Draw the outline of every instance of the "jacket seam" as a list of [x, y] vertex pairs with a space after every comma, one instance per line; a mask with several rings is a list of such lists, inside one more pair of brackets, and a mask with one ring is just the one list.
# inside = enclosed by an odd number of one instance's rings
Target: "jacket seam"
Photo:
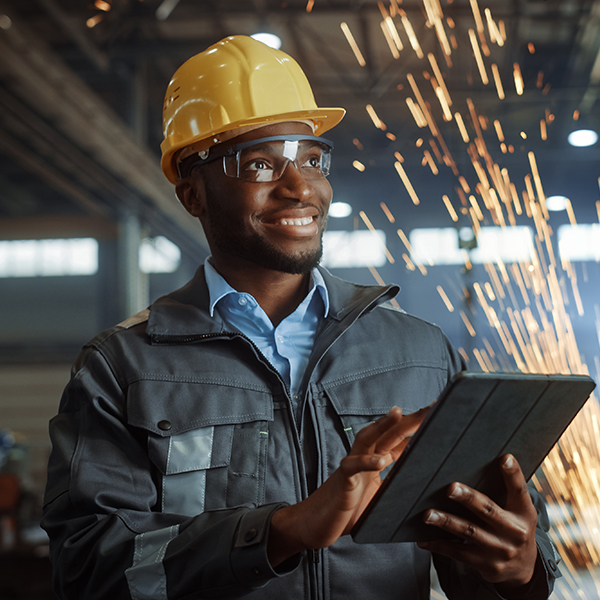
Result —
[[341, 383], [345, 383], [365, 378], [365, 377], [382, 373], [416, 366], [426, 368], [444, 371], [444, 367], [438, 363], [430, 363], [415, 361], [409, 361], [401, 363], [397, 363], [383, 367], [376, 367], [374, 368], [356, 372], [352, 374], [332, 380], [326, 383], [317, 384], [321, 389], [326, 390]]
[[228, 387], [234, 387], [244, 389], [250, 389], [262, 393], [271, 395], [273, 393], [269, 388], [256, 385], [252, 383], [222, 378], [198, 377], [180, 377], [169, 375], [159, 375], [151, 373], [145, 373], [141, 372], [133, 379], [127, 381], [128, 386], [141, 381], [161, 381], [179, 383], [195, 383], [221, 385]]

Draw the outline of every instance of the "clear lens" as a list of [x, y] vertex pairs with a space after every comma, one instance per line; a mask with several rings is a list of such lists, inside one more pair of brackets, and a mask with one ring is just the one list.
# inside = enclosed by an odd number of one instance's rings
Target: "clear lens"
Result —
[[325, 145], [311, 140], [294, 142], [296, 153], [290, 153], [290, 143], [283, 140], [277, 140], [263, 143], [241, 149], [234, 155], [224, 157], [224, 170], [226, 175], [253, 182], [268, 182], [275, 181], [281, 178], [290, 161], [298, 169], [306, 180], [317, 180], [328, 176], [331, 159], [331, 149]]

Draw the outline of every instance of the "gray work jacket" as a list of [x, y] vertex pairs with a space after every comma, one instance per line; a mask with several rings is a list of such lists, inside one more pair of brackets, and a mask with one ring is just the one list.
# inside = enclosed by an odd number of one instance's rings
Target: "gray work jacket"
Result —
[[[271, 515], [283, 504], [301, 501], [333, 472], [350, 449], [356, 431], [397, 404], [407, 414], [433, 402], [454, 373], [462, 369], [462, 360], [437, 327], [382, 305], [397, 293], [397, 287], [359, 286], [342, 281], [322, 270], [330, 296], [330, 313], [320, 327], [301, 388], [304, 409], [296, 420], [286, 383], [252, 343], [240, 333], [225, 331], [219, 318], [208, 316], [209, 297], [202, 267], [186, 287], [156, 301], [149, 310], [99, 335], [85, 346], [74, 367], [57, 415], [51, 422], [52, 449], [42, 525], [49, 533], [56, 591], [63, 600], [163, 600], [220, 597], [230, 598], [319, 600], [364, 598], [413, 600], [429, 598], [430, 554], [413, 544], [356, 544], [347, 536], [326, 550], [295, 556], [274, 571], [267, 561], [266, 546]], [[451, 560], [434, 558], [442, 585], [452, 600], [500, 598], [479, 576]], [[548, 581], [553, 581], [554, 555], [543, 530], [548, 528], [545, 512], [540, 515], [538, 546]]]

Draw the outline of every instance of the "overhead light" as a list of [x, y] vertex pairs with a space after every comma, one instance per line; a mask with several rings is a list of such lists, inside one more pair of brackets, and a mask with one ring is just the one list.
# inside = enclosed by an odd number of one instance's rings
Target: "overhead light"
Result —
[[0, 14], [0, 28], [4, 30], [8, 30], [12, 26], [12, 22], [10, 18], [6, 15], [4, 14]]
[[595, 131], [588, 129], [581, 129], [571, 132], [568, 136], [568, 141], [570, 145], [577, 147], [587, 147], [595, 144], [598, 140], [598, 135]]
[[336, 218], [341, 218], [349, 216], [352, 212], [352, 207], [350, 204], [343, 202], [333, 202], [330, 206], [329, 212], [329, 216]]
[[269, 33], [263, 32], [250, 35], [252, 38], [263, 43], [268, 46], [275, 49], [280, 49], [282, 44], [281, 39], [276, 35]]
[[549, 211], [561, 211], [566, 210], [568, 199], [567, 197], [559, 195], [555, 195], [546, 198], [546, 206]]
[[181, 0], [163, 0], [157, 9], [155, 14], [158, 21], [165, 21], [169, 17], [173, 11], [177, 6]]

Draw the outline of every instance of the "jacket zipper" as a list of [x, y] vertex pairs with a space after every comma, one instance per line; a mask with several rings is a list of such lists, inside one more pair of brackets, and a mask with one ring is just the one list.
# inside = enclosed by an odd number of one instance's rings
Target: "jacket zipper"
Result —
[[[248, 337], [240, 332], [222, 332], [216, 333], [199, 334], [185, 337], [181, 336], [153, 335], [152, 338], [155, 343], [193, 343], [202, 341], [206, 339], [239, 337], [247, 341], [265, 364], [276, 374], [284, 389], [289, 404], [293, 428], [295, 432], [297, 463], [302, 488], [302, 494], [305, 498], [308, 493], [308, 483], [303, 458], [302, 443], [291, 396], [291, 391], [277, 370], [272, 364]], [[307, 553], [309, 565], [309, 576], [313, 581], [316, 600], [323, 600], [326, 596], [324, 579], [319, 572], [323, 569], [322, 560], [322, 549], [312, 549]], [[309, 389], [308, 383], [322, 356], [328, 351], [340, 335], [336, 336], [326, 347], [312, 367], [310, 377], [306, 378], [306, 372], [302, 382], [306, 382], [306, 387], [304, 391], [304, 403], [300, 413], [302, 421]], [[387, 290], [376, 298], [372, 300], [360, 309], [353, 322], [389, 292]], [[316, 439], [316, 424], [312, 423], [315, 440], [316, 458], [319, 462], [318, 469], [322, 469], [323, 458], [320, 454]], [[341, 335], [347, 327], [342, 330]]]

